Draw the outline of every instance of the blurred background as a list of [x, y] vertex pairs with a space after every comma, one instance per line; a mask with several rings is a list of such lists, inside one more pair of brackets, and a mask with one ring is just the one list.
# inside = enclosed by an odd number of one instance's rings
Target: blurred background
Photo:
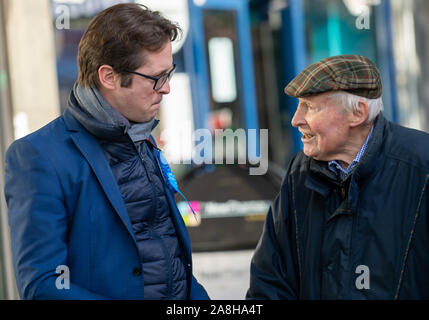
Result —
[[[66, 107], [70, 91], [77, 77], [77, 49], [79, 41], [91, 18], [100, 11], [114, 4], [128, 2], [142, 3], [180, 24], [184, 36], [172, 46], [177, 70], [171, 81], [171, 93], [164, 98], [159, 116], [161, 121], [154, 134], [159, 145], [169, 149], [167, 155], [181, 188], [197, 215], [195, 219], [187, 203], [179, 196], [177, 202], [190, 234], [194, 254], [194, 271], [198, 280], [206, 287], [212, 299], [243, 299], [248, 286], [250, 260], [262, 230], [267, 209], [278, 192], [288, 161], [301, 147], [298, 131], [289, 125], [298, 102], [282, 93], [285, 85], [307, 65], [329, 56], [340, 54], [361, 54], [367, 56], [379, 67], [383, 82], [384, 115], [390, 120], [409, 127], [429, 131], [429, 28], [429, 1], [421, 0], [154, 0], [125, 1], [104, 0], [0, 0], [0, 227], [0, 299], [17, 299], [11, 256], [7, 212], [3, 192], [5, 151], [12, 141], [36, 130], [60, 115]], [[268, 140], [260, 142], [268, 145], [269, 166], [266, 174], [257, 176], [249, 175], [250, 162], [238, 164], [198, 164], [192, 162], [193, 130], [204, 128], [214, 133], [216, 129], [269, 129]], [[244, 142], [233, 137], [232, 142], [237, 150], [255, 140], [260, 148], [259, 135], [247, 136]]]

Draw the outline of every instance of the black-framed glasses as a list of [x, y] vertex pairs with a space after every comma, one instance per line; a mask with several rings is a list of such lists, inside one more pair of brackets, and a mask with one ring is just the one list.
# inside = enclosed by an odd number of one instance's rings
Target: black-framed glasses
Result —
[[123, 70], [123, 72], [125, 72], [135, 74], [148, 79], [155, 81], [153, 88], [153, 90], [158, 91], [163, 87], [167, 80], [170, 80], [174, 73], [176, 69], [176, 64], [173, 64], [173, 66], [171, 70], [167, 73], [161, 75], [157, 77], [154, 77], [140, 73], [135, 71], [127, 70]]

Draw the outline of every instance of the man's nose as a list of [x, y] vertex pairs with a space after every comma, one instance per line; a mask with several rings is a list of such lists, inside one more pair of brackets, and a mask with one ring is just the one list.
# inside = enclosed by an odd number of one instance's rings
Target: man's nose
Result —
[[171, 81], [167, 79], [165, 83], [163, 85], [158, 91], [158, 93], [165, 94], [169, 94], [170, 90], [170, 88], [169, 81]]
[[299, 105], [291, 121], [291, 123], [293, 127], [297, 127], [305, 123], [304, 114], [303, 116], [302, 107], [301, 109]]

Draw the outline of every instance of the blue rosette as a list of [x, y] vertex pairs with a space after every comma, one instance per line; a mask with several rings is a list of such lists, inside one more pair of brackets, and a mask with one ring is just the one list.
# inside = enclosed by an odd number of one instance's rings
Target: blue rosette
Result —
[[193, 209], [186, 197], [184, 196], [180, 190], [179, 190], [177, 181], [166, 159], [162, 153], [158, 148], [156, 152], [159, 164], [163, 175], [169, 189], [174, 193], [179, 193], [188, 204], [188, 205], [192, 211], [195, 219], [197, 220], [196, 214]]

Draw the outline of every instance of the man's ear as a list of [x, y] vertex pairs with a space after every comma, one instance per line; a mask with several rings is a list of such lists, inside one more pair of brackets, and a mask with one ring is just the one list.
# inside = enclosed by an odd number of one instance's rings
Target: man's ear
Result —
[[367, 103], [361, 100], [358, 102], [358, 106], [357, 110], [353, 110], [351, 114], [350, 121], [350, 126], [352, 127], [356, 127], [360, 125], [365, 122], [368, 118], [369, 114], [369, 108]]
[[99, 81], [102, 87], [108, 90], [113, 90], [116, 88], [117, 84], [117, 79], [118, 75], [116, 74], [111, 66], [107, 65], [103, 65], [99, 67], [98, 72]]

